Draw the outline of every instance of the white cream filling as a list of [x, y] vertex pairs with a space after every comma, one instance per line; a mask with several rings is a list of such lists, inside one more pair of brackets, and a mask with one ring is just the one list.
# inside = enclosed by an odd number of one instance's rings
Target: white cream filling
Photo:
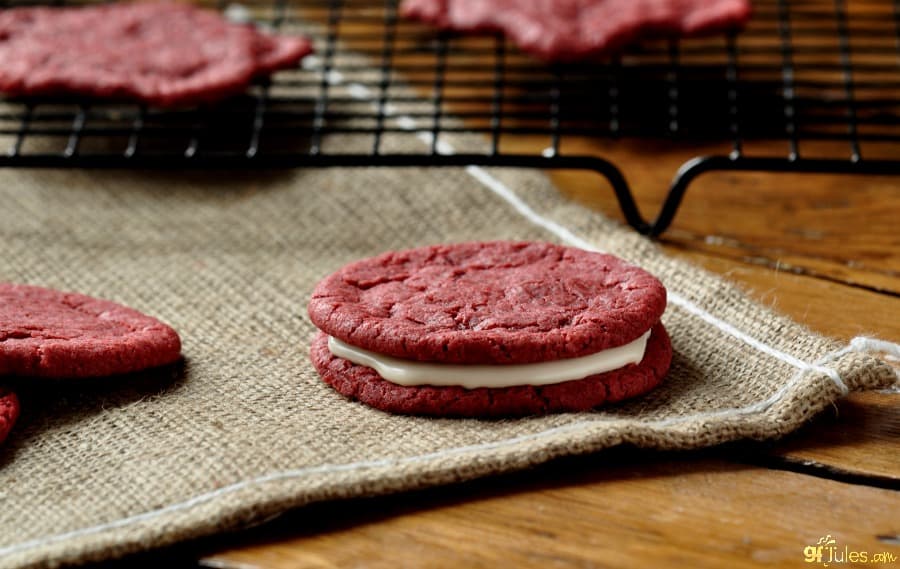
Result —
[[650, 330], [629, 344], [585, 356], [539, 363], [504, 365], [465, 365], [419, 362], [379, 354], [353, 346], [329, 335], [328, 347], [333, 355], [373, 369], [385, 380], [405, 386], [429, 385], [438, 386], [459, 386], [469, 389], [485, 387], [499, 388], [523, 385], [545, 385], [580, 379], [593, 375], [615, 370], [633, 363], [639, 363], [643, 358]]

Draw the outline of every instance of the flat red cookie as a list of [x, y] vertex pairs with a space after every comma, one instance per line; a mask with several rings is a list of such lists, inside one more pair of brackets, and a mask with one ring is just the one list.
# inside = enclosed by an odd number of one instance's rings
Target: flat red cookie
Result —
[[449, 417], [476, 417], [487, 418], [535, 415], [559, 412], [574, 412], [587, 411], [603, 404], [613, 403], [645, 393], [659, 384], [667, 373], [672, 355], [670, 340], [663, 326], [658, 323], [653, 329], [642, 361], [617, 370], [580, 379], [549, 385], [467, 389], [461, 387], [403, 386], [382, 379], [373, 369], [355, 364], [332, 355], [327, 346], [327, 335], [320, 331], [313, 343], [311, 353], [313, 363], [325, 382], [345, 396], [381, 410], [398, 414]]
[[180, 358], [181, 343], [177, 333], [170, 327], [151, 317], [113, 302], [95, 299], [81, 294], [61, 292], [35, 286], [0, 283], [0, 376], [7, 375], [54, 378], [80, 378], [105, 376], [133, 372], [174, 362]]
[[215, 100], [244, 90], [256, 76], [294, 65], [312, 49], [310, 43], [302, 38], [289, 38], [264, 35], [250, 26], [229, 23], [217, 12], [177, 2], [137, 2], [105, 4], [69, 8], [21, 7], [0, 11], [0, 91], [14, 95], [78, 94], [106, 98], [134, 99], [161, 106], [183, 105]]
[[0, 444], [4, 441], [14, 425], [18, 417], [20, 411], [20, 407], [18, 399], [15, 394], [4, 387], [0, 386]]
[[557, 0], [553, 2], [542, 0], [403, 0], [401, 14], [444, 28], [465, 31], [502, 31], [523, 50], [549, 61], [577, 60], [604, 54], [646, 36], [708, 34], [743, 25], [750, 17], [750, 0]]
[[385, 355], [420, 361], [471, 364], [516, 364], [557, 360], [583, 356], [634, 341], [658, 322], [666, 306], [666, 290], [651, 274], [610, 255], [546, 243], [500, 241], [440, 245], [384, 254], [350, 264], [322, 280], [315, 288], [307, 310], [314, 324], [324, 332], [357, 347]]

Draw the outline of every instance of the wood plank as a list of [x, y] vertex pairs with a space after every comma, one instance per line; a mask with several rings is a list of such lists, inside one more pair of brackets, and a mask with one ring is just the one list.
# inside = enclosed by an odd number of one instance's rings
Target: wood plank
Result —
[[888, 541], [897, 533], [896, 516], [900, 493], [826, 480], [790, 472], [774, 471], [689, 455], [646, 455], [611, 452], [585, 458], [561, 460], [537, 470], [464, 485], [392, 497], [312, 506], [274, 525], [235, 538], [240, 544], [204, 557], [200, 564], [212, 567], [302, 568], [387, 567], [638, 567], [656, 566], [701, 568], [773, 566], [794, 568], [804, 564], [803, 549], [828, 533], [842, 546], [872, 554], [887, 551], [900, 558], [900, 547]]
[[738, 284], [749, 296], [802, 323], [820, 334], [847, 341], [858, 335], [872, 335], [900, 344], [900, 298], [848, 286], [840, 283], [793, 273], [788, 270], [772, 270], [767, 267], [731, 259], [727, 257], [711, 256], [707, 251], [694, 251], [680, 244], [665, 246], [666, 252], [719, 274]]
[[771, 447], [769, 453], [792, 462], [823, 469], [822, 476], [828, 476], [831, 471], [878, 478], [900, 482], [900, 395], [865, 392], [854, 394], [838, 402], [834, 408], [828, 410], [810, 424]]

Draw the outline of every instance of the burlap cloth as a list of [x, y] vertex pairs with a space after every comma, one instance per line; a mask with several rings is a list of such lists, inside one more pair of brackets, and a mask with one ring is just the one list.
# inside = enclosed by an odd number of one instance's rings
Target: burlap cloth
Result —
[[[849, 389], [870, 389], [891, 384], [895, 375], [885, 364], [825, 339], [753, 302], [723, 280], [662, 254], [657, 246], [597, 214], [565, 201], [541, 174], [524, 171], [338, 169], [232, 174], [7, 170], [0, 173], [0, 280], [37, 284], [112, 299], [159, 317], [179, 330], [184, 343], [184, 365], [132, 376], [80, 383], [15, 381], [24, 405], [20, 423], [0, 453], [0, 568], [98, 560], [216, 532], [316, 501], [393, 492], [469, 479], [626, 443], [650, 449], [686, 449], [734, 440], [775, 438], [798, 427]], [[512, 420], [447, 420], [391, 416], [348, 401], [320, 382], [306, 354], [314, 331], [304, 310], [314, 282], [349, 261], [390, 249], [453, 241], [502, 238], [545, 240], [597, 247], [637, 262], [661, 277], [672, 296], [664, 321], [672, 336], [676, 357], [667, 383], [643, 399], [594, 412]]]

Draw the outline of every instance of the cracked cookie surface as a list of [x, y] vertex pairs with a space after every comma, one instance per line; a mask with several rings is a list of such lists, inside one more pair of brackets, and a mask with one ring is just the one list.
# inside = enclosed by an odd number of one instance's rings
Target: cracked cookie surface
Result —
[[313, 323], [321, 330], [352, 345], [385, 355], [420, 361], [473, 364], [520, 364], [579, 357], [634, 341], [658, 322], [666, 306], [666, 290], [654, 276], [613, 256], [547, 243], [497, 241], [439, 245], [388, 253], [349, 264], [321, 281], [314, 290], [308, 308]]
[[156, 319], [121, 305], [75, 293], [68, 293], [35, 286], [0, 283], [0, 375], [57, 378], [76, 378], [105, 376], [133, 372], [174, 362], [180, 358], [181, 343], [176, 331]]

